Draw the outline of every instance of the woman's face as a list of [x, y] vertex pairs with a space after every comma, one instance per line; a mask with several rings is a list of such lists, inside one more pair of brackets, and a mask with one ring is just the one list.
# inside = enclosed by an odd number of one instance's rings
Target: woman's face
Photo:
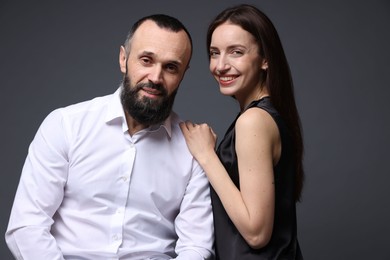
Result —
[[258, 95], [261, 90], [261, 70], [267, 69], [267, 63], [259, 54], [259, 48], [254, 38], [250, 33], [239, 26], [228, 22], [225, 22], [216, 28], [212, 34], [209, 52], [210, 56], [210, 70], [216, 80], [219, 84], [220, 92], [225, 95], [234, 96], [240, 102], [246, 103], [253, 100]]

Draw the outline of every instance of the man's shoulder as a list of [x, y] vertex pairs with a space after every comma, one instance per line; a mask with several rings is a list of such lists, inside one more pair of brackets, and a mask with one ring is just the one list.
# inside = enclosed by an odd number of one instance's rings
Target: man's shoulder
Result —
[[51, 112], [48, 116], [48, 118], [58, 118], [58, 120], [83, 121], [88, 117], [90, 120], [97, 117], [99, 118], [105, 114], [107, 110], [110, 103], [112, 102], [114, 93], [108, 95], [95, 97], [89, 100], [87, 100], [76, 103], [66, 106], [58, 108]]
[[76, 103], [75, 103], [61, 108], [59, 109], [68, 114], [78, 113], [83, 112], [92, 111], [101, 109], [105, 106], [111, 101], [113, 94], [109, 94], [109, 95], [95, 97], [89, 100], [87, 100]]

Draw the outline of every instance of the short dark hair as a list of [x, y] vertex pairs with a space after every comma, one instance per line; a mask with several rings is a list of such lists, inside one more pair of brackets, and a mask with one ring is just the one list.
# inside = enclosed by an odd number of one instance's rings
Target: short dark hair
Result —
[[186, 33], [189, 39], [191, 48], [190, 59], [192, 55], [193, 44], [192, 43], [192, 38], [189, 32], [185, 26], [178, 19], [168, 15], [162, 14], [153, 14], [139, 19], [138, 21], [134, 23], [125, 40], [124, 45], [126, 52], [129, 53], [130, 43], [133, 36], [136, 31], [142, 23], [148, 20], [150, 20], [154, 22], [161, 28], [166, 29], [173, 32], [178, 32], [182, 30]]

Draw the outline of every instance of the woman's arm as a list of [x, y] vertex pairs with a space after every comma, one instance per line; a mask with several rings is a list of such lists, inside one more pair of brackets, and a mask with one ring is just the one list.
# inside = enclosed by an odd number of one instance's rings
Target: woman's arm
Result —
[[280, 154], [280, 139], [278, 130], [276, 124], [268, 113], [260, 109], [255, 108], [248, 110], [240, 116], [236, 123], [236, 151], [238, 159], [238, 163], [240, 183], [240, 190], [235, 186], [219, 159], [214, 150], [216, 138], [210, 127], [205, 124], [197, 125], [187, 122], [181, 126], [189, 148], [194, 157], [196, 158], [206, 173], [211, 184], [218, 195], [228, 215], [240, 233], [251, 247], [256, 248], [261, 248], [267, 244], [272, 234], [274, 213], [274, 183], [273, 166], [279, 158]]

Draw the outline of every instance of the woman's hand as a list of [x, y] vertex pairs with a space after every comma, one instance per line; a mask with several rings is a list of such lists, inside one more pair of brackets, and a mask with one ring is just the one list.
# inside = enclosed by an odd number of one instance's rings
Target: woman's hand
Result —
[[191, 153], [195, 158], [201, 165], [207, 159], [210, 154], [215, 152], [215, 148], [217, 136], [214, 132], [211, 127], [204, 123], [202, 124], [195, 124], [189, 121], [179, 123], [180, 127], [187, 143], [187, 145]]

